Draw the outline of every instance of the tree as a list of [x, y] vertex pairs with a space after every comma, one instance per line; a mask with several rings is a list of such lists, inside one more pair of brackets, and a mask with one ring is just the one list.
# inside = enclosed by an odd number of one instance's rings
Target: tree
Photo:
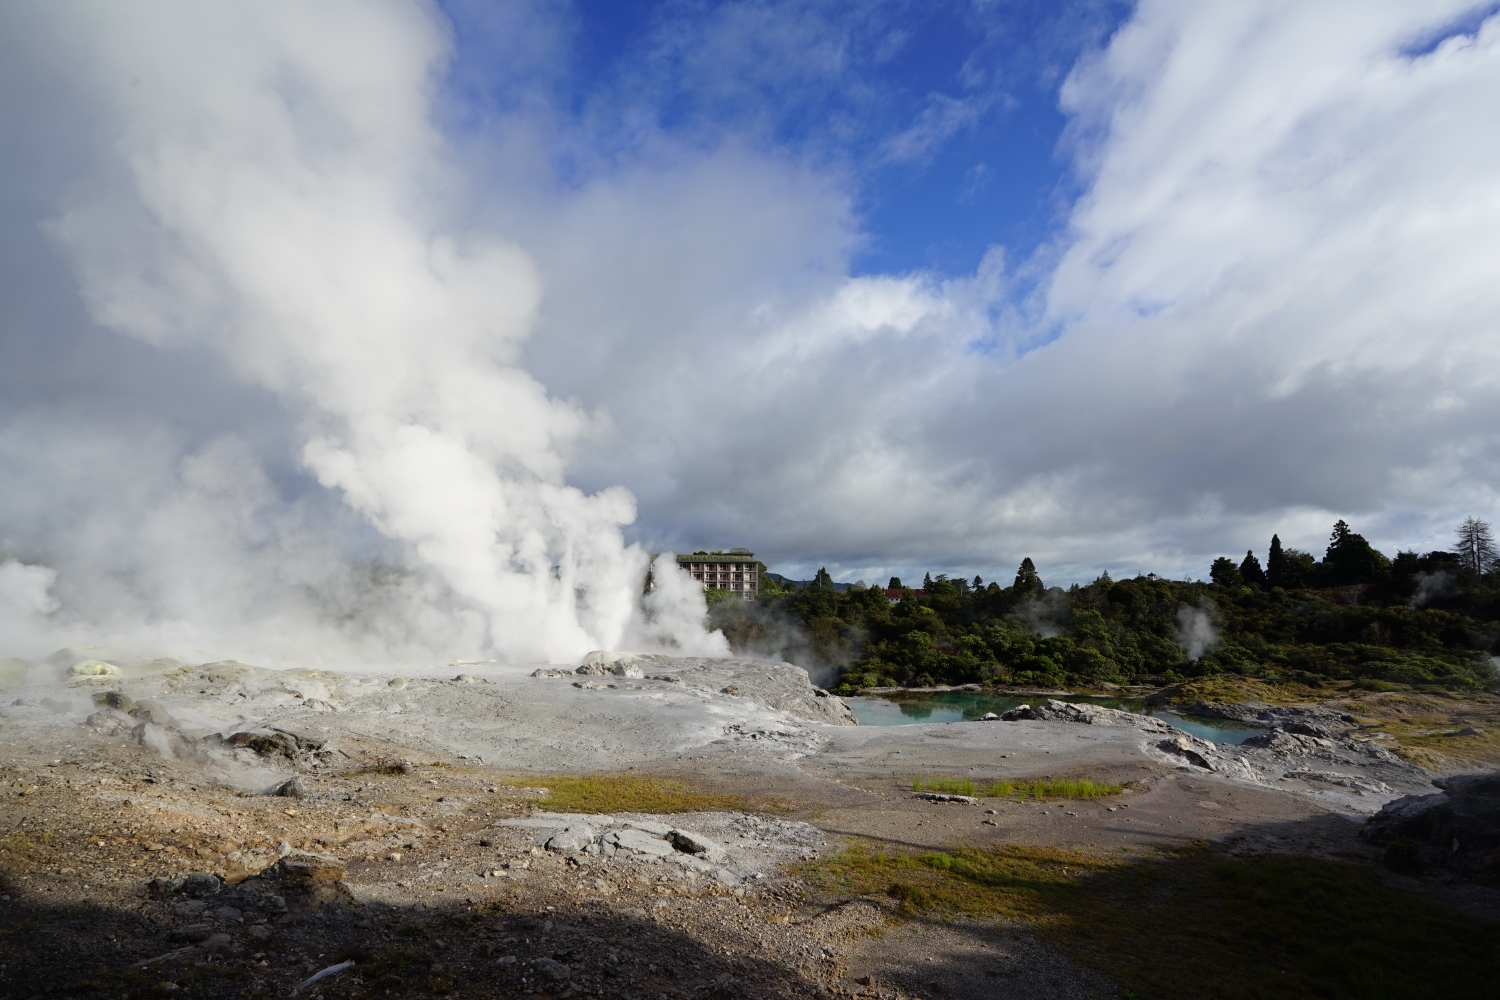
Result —
[[977, 593], [983, 586], [983, 582], [980, 575], [976, 574], [972, 584], [973, 588]]
[[1278, 534], [1273, 534], [1269, 550], [1265, 569], [1267, 585], [1273, 587], [1285, 587], [1289, 586], [1286, 560]]
[[899, 577], [894, 576], [890, 578], [887, 589], [896, 590], [904, 589], [902, 583]]
[[1017, 571], [1013, 587], [1013, 591], [1017, 597], [1038, 597], [1046, 590], [1040, 578], [1030, 557], [1025, 557]]
[[923, 590], [926, 591], [930, 591], [933, 586], [933, 580], [930, 573], [924, 573]]
[[1211, 565], [1210, 574], [1211, 581], [1215, 584], [1226, 588], [1235, 589], [1242, 585], [1243, 579], [1239, 570], [1231, 559], [1224, 557], [1217, 557]]
[[825, 568], [820, 568], [813, 580], [812, 586], [819, 589], [826, 589], [830, 590], [834, 589], [832, 580]]
[[1247, 550], [1246, 556], [1239, 567], [1239, 572], [1246, 583], [1262, 586], [1266, 586], [1266, 576], [1259, 561], [1252, 551]]
[[1354, 532], [1341, 518], [1334, 526], [1324, 560], [1324, 582], [1330, 585], [1348, 585], [1372, 583], [1388, 575], [1390, 568], [1390, 560], [1374, 549], [1364, 537]]
[[1490, 525], [1485, 521], [1471, 516], [1463, 521], [1457, 529], [1457, 542], [1454, 551], [1463, 567], [1478, 573], [1485, 573], [1494, 567], [1496, 560], [1496, 552]]

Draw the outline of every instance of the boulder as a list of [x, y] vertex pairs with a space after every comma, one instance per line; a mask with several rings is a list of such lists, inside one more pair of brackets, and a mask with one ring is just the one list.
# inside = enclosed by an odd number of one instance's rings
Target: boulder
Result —
[[554, 982], [562, 982], [570, 977], [571, 971], [567, 965], [547, 957], [541, 957], [533, 961], [533, 967], [548, 979]]
[[695, 832], [681, 829], [673, 829], [669, 835], [676, 848], [689, 854], [695, 855], [710, 859], [721, 858], [726, 854], [724, 848], [716, 842]]
[[295, 743], [297, 749], [306, 752], [316, 751], [323, 748], [326, 743], [326, 736], [322, 733], [307, 729], [278, 726], [269, 727], [273, 732], [288, 735]]
[[74, 663], [69, 669], [69, 675], [77, 677], [113, 676], [121, 673], [120, 669], [114, 665], [100, 660], [92, 659], [87, 659]]
[[1360, 835], [1376, 845], [1389, 846], [1401, 839], [1415, 844], [1423, 865], [1446, 868], [1485, 884], [1500, 885], [1500, 771], [1486, 774], [1457, 775], [1433, 780], [1433, 784], [1443, 790], [1439, 793], [1403, 796], [1388, 803], [1370, 819]]
[[152, 699], [140, 699], [128, 711], [130, 715], [140, 721], [164, 727], [171, 727], [176, 725], [176, 720], [164, 706]]
[[273, 794], [277, 796], [300, 799], [307, 797], [307, 791], [300, 777], [295, 776], [278, 785]]
[[596, 832], [593, 828], [585, 824], [572, 824], [552, 834], [546, 841], [544, 845], [547, 850], [563, 853], [575, 853], [580, 852], [595, 840]]
[[1156, 743], [1157, 749], [1181, 758], [1188, 764], [1211, 771], [1217, 770], [1213, 759], [1217, 756], [1212, 744], [1184, 734]]
[[136, 706], [134, 700], [124, 693], [117, 691], [95, 692], [92, 696], [94, 704], [104, 707], [128, 713]]
[[623, 829], [608, 832], [604, 835], [603, 843], [613, 846], [618, 851], [651, 856], [664, 857], [675, 853], [675, 847], [665, 839], [639, 829]]

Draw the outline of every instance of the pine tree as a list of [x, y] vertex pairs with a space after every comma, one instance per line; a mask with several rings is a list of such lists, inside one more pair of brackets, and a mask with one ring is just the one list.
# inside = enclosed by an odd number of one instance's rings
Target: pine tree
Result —
[[1266, 576], [1259, 561], [1252, 551], [1247, 550], [1246, 556], [1240, 565], [1239, 570], [1241, 576], [1246, 583], [1262, 586], [1266, 585]]
[[903, 588], [902, 582], [899, 577], [894, 576], [890, 578], [888, 585], [888, 589], [895, 590], [899, 590]]
[[983, 582], [980, 575], [976, 574], [972, 584], [973, 588], [976, 592], [982, 588]]
[[1372, 583], [1389, 573], [1389, 560], [1373, 548], [1364, 537], [1353, 531], [1341, 518], [1335, 525], [1325, 554], [1323, 575], [1326, 584], [1335, 586]]
[[1273, 587], [1286, 587], [1289, 581], [1287, 564], [1278, 535], [1273, 534], [1269, 550], [1265, 569], [1267, 585]]
[[1025, 557], [1017, 572], [1013, 586], [1014, 593], [1019, 597], [1038, 597], [1044, 592], [1045, 588], [1030, 557]]
[[833, 589], [833, 582], [830, 575], [825, 568], [820, 568], [813, 580], [813, 587], [820, 589]]
[[1459, 525], [1457, 532], [1457, 543], [1454, 550], [1458, 556], [1462, 566], [1477, 573], [1484, 573], [1493, 568], [1496, 562], [1495, 547], [1490, 525], [1485, 521], [1471, 516]]
[[923, 589], [925, 591], [930, 591], [933, 586], [933, 580], [929, 572], [924, 574]]

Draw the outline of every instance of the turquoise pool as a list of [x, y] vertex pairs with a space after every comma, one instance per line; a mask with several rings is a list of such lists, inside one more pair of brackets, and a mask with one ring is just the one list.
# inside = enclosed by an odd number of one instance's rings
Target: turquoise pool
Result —
[[1266, 730], [1242, 725], [1231, 721], [1204, 717], [1186, 717], [1162, 709], [1139, 699], [1095, 696], [1018, 696], [962, 691], [846, 698], [860, 725], [879, 726], [956, 722], [977, 719], [988, 712], [999, 714], [1022, 704], [1036, 704], [1053, 697], [1066, 702], [1092, 704], [1155, 717], [1175, 727], [1207, 741], [1222, 744], [1237, 744]]

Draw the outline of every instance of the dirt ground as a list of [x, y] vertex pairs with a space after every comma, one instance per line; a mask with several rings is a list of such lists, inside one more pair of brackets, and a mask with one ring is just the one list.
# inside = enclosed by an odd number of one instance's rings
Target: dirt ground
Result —
[[[902, 913], [886, 895], [840, 896], [807, 877], [819, 862], [857, 841], [901, 852], [1021, 844], [1142, 855], [1209, 841], [1232, 853], [1290, 852], [1374, 864], [1376, 851], [1356, 836], [1364, 818], [1326, 797], [1239, 781], [1143, 753], [1136, 731], [1038, 722], [868, 728], [812, 723], [758, 703], [712, 676], [695, 691], [682, 682], [592, 687], [514, 679], [492, 689], [475, 680], [412, 683], [393, 712], [388, 679], [371, 688], [374, 710], [328, 684], [238, 715], [241, 724], [321, 726], [317, 743], [278, 755], [239, 749], [210, 761], [96, 714], [81, 717], [116, 679], [73, 686], [47, 704], [36, 693], [13, 700], [0, 723], [0, 995], [17, 997], [282, 996], [324, 968], [355, 963], [303, 988], [300, 996], [779, 997], [1123, 997], [1106, 975], [1070, 960], [1021, 923]], [[612, 745], [614, 771], [673, 780], [770, 808], [587, 818], [546, 813], [544, 775], [596, 770]], [[538, 840], [573, 821], [615, 827], [657, 823], [701, 834], [724, 846], [720, 867], [548, 850]], [[1097, 800], [936, 802], [911, 798], [911, 777], [924, 773], [969, 777], [976, 781], [1081, 778], [1123, 784], [1121, 792]], [[177, 697], [163, 708], [190, 719], [194, 705], [253, 702], [203, 671], [173, 686], [145, 677], [134, 694]], [[542, 721], [481, 731], [486, 712], [524, 721], [527, 689], [552, 692]], [[1453, 888], [1453, 904], [1494, 916], [1495, 892]], [[654, 710], [681, 731], [651, 731]], [[266, 794], [295, 776], [295, 796]], [[1430, 719], [1425, 702], [1407, 718]], [[338, 711], [306, 704], [327, 697]]]

